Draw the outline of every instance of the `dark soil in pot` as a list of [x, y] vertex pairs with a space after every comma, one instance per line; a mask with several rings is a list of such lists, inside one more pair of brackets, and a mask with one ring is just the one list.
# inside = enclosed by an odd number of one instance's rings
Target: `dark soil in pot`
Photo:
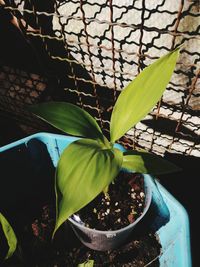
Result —
[[122, 228], [134, 222], [142, 213], [144, 209], [145, 199], [145, 193], [143, 176], [139, 174], [129, 173], [121, 171], [120, 173], [113, 183], [111, 183], [109, 187], [108, 192], [99, 194], [96, 198], [85, 207], [75, 214], [74, 218], [78, 216], [85, 226], [94, 229], [105, 231], [113, 230], [117, 230]]

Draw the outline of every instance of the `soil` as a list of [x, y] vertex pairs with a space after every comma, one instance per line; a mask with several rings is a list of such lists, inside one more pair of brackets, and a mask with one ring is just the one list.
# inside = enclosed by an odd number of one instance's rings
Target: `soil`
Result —
[[124, 246], [119, 249], [114, 250], [105, 252], [98, 252], [87, 248], [83, 246], [77, 247], [79, 248], [74, 248], [69, 252], [67, 260], [67, 266], [75, 266], [88, 260], [94, 260], [94, 267], [129, 267], [127, 266], [136, 267], [141, 267], [148, 266], [155, 267], [159, 266], [158, 256], [160, 253], [160, 249], [157, 244], [157, 240], [153, 234], [149, 234], [146, 236], [144, 236], [137, 240], [133, 240]]
[[155, 267], [159, 267], [159, 256], [161, 252], [161, 247], [154, 232], [149, 232], [141, 233], [129, 242], [126, 244], [115, 250], [102, 252], [92, 250], [81, 244], [74, 234], [71, 228], [68, 224], [60, 230], [54, 242], [51, 242], [51, 236], [54, 224], [54, 207], [47, 205], [43, 207], [40, 218], [36, 219], [33, 223], [24, 227], [23, 237], [20, 241], [21, 248], [21, 255], [18, 249], [18, 251], [14, 257], [4, 263], [0, 264], [3, 267], [76, 267], [80, 264], [88, 260], [94, 260], [94, 267], [143, 267], [148, 266]]
[[87, 227], [99, 230], [115, 230], [120, 229], [134, 222], [142, 213], [144, 209], [145, 199], [144, 181], [142, 175], [132, 173], [120, 172], [120, 173], [113, 183], [111, 183], [107, 192], [99, 194], [96, 198], [85, 207], [75, 214], [74, 219], [78, 216], [84, 224]]

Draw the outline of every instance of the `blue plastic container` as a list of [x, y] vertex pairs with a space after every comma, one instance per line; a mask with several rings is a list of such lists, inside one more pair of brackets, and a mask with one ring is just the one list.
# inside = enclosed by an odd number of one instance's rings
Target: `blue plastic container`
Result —
[[[160, 184], [152, 179], [153, 197], [155, 209], [156, 211], [153, 222], [151, 222], [151, 228], [155, 230], [162, 246], [162, 250], [159, 259], [161, 267], [192, 267], [191, 260], [190, 241], [189, 226], [189, 222], [187, 213], [183, 206]], [[76, 137], [72, 137], [60, 135], [44, 133], [39, 133], [25, 138], [7, 145], [0, 148], [0, 153], [2, 153], [21, 145], [28, 145], [32, 141], [36, 140], [42, 142], [46, 147], [48, 151], [52, 161], [53, 165], [56, 166], [59, 158], [64, 148], [77, 139]], [[147, 265], [151, 267], [151, 264]]]

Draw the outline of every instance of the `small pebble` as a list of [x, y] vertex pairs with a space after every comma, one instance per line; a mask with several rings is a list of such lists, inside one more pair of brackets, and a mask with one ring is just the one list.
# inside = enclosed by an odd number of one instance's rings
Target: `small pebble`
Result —
[[140, 192], [140, 197], [143, 198], [144, 198], [145, 195], [144, 192]]
[[110, 213], [110, 209], [107, 209], [106, 212], [108, 215]]
[[117, 203], [116, 201], [115, 206], [118, 206], [118, 202]]
[[121, 218], [118, 218], [117, 221], [118, 222], [120, 223], [121, 222]]
[[97, 211], [95, 207], [93, 210], [94, 213], [97, 213]]
[[121, 211], [121, 209], [118, 209], [114, 211], [117, 212], [117, 213]]
[[134, 193], [132, 193], [131, 196], [132, 199], [135, 199], [136, 198], [136, 194]]

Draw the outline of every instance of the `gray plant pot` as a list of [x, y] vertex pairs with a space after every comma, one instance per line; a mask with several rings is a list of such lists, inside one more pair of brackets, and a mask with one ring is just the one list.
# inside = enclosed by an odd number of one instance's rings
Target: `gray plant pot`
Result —
[[150, 206], [152, 198], [152, 192], [150, 184], [150, 179], [152, 178], [148, 175], [144, 175], [145, 194], [146, 194], [144, 211], [143, 212], [141, 216], [137, 218], [138, 219], [131, 224], [121, 229], [112, 231], [102, 231], [94, 229], [89, 228], [84, 226], [83, 223], [76, 221], [76, 217], [71, 216], [68, 220], [70, 223], [76, 235], [83, 244], [88, 247], [95, 250], [102, 251], [111, 250], [116, 248], [125, 243], [128, 238], [133, 231], [136, 226], [143, 218], [147, 212]]

